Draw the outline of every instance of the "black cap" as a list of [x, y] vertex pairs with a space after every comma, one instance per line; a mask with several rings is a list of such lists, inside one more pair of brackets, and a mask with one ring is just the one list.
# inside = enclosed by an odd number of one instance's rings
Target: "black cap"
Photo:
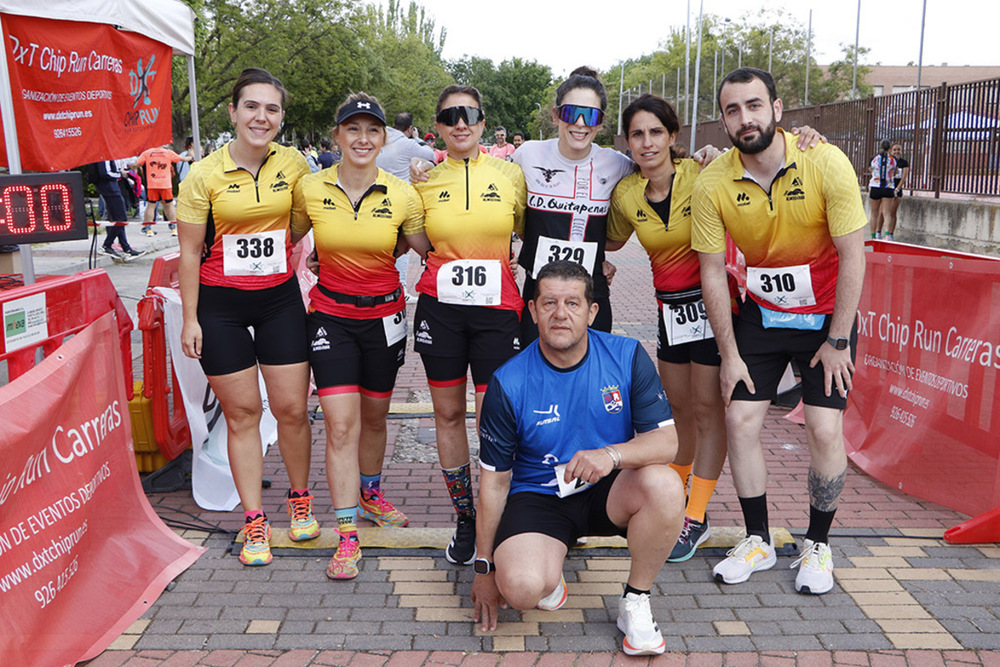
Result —
[[375, 117], [384, 125], [386, 124], [384, 112], [378, 104], [372, 101], [363, 99], [350, 102], [343, 105], [339, 108], [336, 120], [338, 125], [342, 123], [351, 117], [358, 114], [366, 114]]

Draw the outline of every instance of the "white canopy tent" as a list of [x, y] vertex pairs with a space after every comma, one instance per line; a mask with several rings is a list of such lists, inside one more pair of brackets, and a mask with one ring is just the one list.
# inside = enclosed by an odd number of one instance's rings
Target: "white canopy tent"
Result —
[[[186, 56], [189, 79], [189, 93], [194, 145], [200, 146], [194, 61], [194, 12], [179, 0], [0, 0], [0, 13], [58, 20], [109, 24], [121, 30], [137, 32], [172, 48], [174, 55]], [[6, 48], [0, 48], [0, 117], [2, 117], [10, 174], [22, 174]], [[21, 245], [24, 284], [31, 284], [35, 278], [30, 245]]]

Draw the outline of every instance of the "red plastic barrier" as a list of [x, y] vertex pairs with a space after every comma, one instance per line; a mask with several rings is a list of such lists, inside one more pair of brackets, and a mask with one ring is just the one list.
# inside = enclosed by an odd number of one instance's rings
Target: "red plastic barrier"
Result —
[[[142, 394], [151, 401], [154, 435], [157, 446], [167, 460], [173, 460], [191, 445], [191, 437], [186, 414], [171, 362], [171, 383], [167, 378], [167, 357], [162, 300], [151, 288], [158, 287], [179, 287], [178, 268], [179, 253], [172, 253], [154, 259], [146, 293], [138, 305], [138, 328], [142, 332], [144, 385]], [[174, 395], [173, 412], [170, 412], [168, 398], [172, 388]]]
[[869, 242], [864, 290], [859, 308], [859, 334], [854, 386], [845, 415], [844, 430], [849, 455], [865, 472], [904, 492], [976, 517], [945, 533], [949, 541], [1000, 542], [1000, 480], [1000, 314], [1000, 263], [997, 259], [884, 242]]
[[[120, 347], [125, 375], [125, 389], [129, 401], [134, 396], [130, 333], [133, 328], [131, 319], [107, 273], [102, 269], [95, 269], [68, 276], [49, 276], [37, 283], [0, 291], [0, 306], [6, 314], [25, 306], [23, 317], [5, 317], [4, 334], [0, 339], [0, 361], [6, 360], [9, 380], [16, 379], [36, 365], [36, 350], [41, 349], [45, 358], [63, 344], [66, 338], [77, 333], [110, 311], [116, 312]], [[34, 311], [39, 299], [44, 299], [44, 313]]]

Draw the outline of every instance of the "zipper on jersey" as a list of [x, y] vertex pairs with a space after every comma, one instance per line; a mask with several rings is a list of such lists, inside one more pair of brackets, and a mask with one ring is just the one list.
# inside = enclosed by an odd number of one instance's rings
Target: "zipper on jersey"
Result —
[[469, 197], [469, 189], [470, 185], [469, 180], [469, 158], [464, 158], [465, 168], [465, 191], [466, 199], [465, 210], [468, 211], [469, 209], [470, 198]]
[[774, 183], [786, 173], [791, 168], [797, 168], [796, 163], [793, 162], [789, 165], [782, 167], [775, 175], [767, 191], [759, 182], [752, 178], [748, 178], [744, 176], [736, 180], [740, 181], [753, 183], [759, 187], [767, 196], [769, 205], [769, 209], [772, 213], [774, 210], [773, 206], [772, 191]]

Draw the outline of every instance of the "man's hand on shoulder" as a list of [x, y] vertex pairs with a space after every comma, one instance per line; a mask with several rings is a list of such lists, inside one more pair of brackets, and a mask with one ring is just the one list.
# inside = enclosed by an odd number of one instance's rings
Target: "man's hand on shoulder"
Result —
[[473, 582], [471, 597], [474, 607], [474, 623], [480, 623], [482, 631], [486, 632], [495, 630], [497, 626], [499, 608], [507, 608], [507, 603], [501, 595], [496, 583], [496, 574], [494, 572], [486, 575], [476, 575]]

